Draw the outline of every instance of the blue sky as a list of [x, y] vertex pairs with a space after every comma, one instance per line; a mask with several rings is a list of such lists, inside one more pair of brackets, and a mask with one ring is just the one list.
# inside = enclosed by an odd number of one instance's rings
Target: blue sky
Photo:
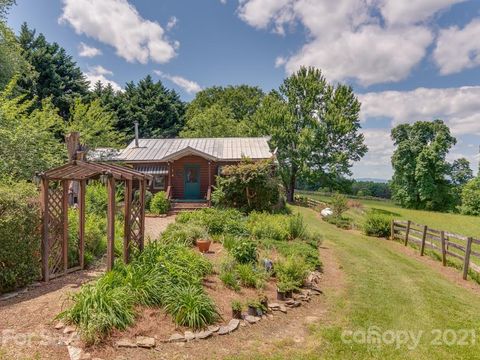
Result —
[[479, 168], [477, 154], [480, 141], [480, 22], [480, 0], [417, 0], [413, 2], [394, 0], [180, 0], [151, 1], [147, 0], [18, 0], [9, 17], [9, 25], [17, 31], [24, 21], [45, 35], [49, 41], [56, 41], [72, 55], [90, 80], [110, 82], [119, 89], [128, 81], [136, 81], [148, 74], [179, 92], [184, 100], [189, 101], [199, 89], [215, 85], [242, 84], [258, 85], [266, 91], [278, 87], [283, 78], [303, 65], [313, 65], [323, 70], [328, 80], [335, 82], [345, 82], [353, 86], [362, 103], [362, 125], [370, 151], [366, 157], [353, 168], [355, 177], [389, 178], [391, 174], [390, 158], [393, 147], [389, 135], [390, 128], [399, 123], [440, 118], [446, 120], [459, 142], [449, 155], [450, 160], [463, 156], [470, 160], [474, 169]]

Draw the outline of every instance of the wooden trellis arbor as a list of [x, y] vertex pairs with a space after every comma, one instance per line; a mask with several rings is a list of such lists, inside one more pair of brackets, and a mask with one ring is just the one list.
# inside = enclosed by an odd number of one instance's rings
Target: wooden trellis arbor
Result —
[[[84, 268], [85, 207], [85, 193], [88, 179], [103, 179], [107, 184], [107, 270], [113, 268], [114, 258], [115, 218], [116, 203], [115, 198], [117, 182], [125, 182], [124, 207], [124, 223], [123, 260], [128, 264], [131, 248], [134, 246], [142, 251], [144, 244], [145, 194], [148, 176], [142, 173], [123, 166], [108, 163], [86, 161], [84, 152], [79, 150], [79, 133], [73, 133], [67, 136], [67, 146], [69, 154], [69, 163], [37, 175], [41, 178], [41, 197], [43, 224], [42, 229], [42, 276], [45, 281], [64, 274]], [[69, 187], [72, 181], [78, 183], [78, 237], [75, 243], [75, 260], [69, 252], [68, 210], [69, 206]], [[134, 189], [139, 192], [138, 196], [134, 196]]]

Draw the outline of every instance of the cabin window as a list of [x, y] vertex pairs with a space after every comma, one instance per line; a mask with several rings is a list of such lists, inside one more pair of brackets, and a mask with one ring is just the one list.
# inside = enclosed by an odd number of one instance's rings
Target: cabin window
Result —
[[165, 187], [165, 183], [166, 177], [163, 175], [154, 175], [153, 178], [153, 188], [156, 189], [164, 189]]

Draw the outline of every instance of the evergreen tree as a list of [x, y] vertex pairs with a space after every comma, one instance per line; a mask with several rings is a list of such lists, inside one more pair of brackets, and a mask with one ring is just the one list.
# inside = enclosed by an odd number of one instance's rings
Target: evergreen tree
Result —
[[65, 50], [56, 43], [49, 43], [46, 39], [43, 34], [36, 36], [35, 30], [30, 30], [25, 22], [21, 28], [20, 34], [18, 38], [22, 49], [23, 55], [37, 73], [37, 78], [28, 80], [20, 78], [19, 84], [25, 91], [29, 99], [36, 99], [38, 105], [43, 99], [51, 98], [52, 103], [59, 109], [59, 113], [64, 119], [68, 119], [70, 109], [76, 97], [88, 95], [88, 83], [84, 75], [71, 56], [67, 54]]
[[142, 137], [159, 138], [168, 138], [177, 136], [184, 124], [185, 105], [180, 99], [179, 95], [175, 91], [165, 88], [161, 81], [154, 82], [149, 74], [136, 84], [132, 82], [126, 84], [125, 92], [118, 94], [118, 105], [114, 101], [112, 106], [115, 108], [118, 119], [117, 127], [120, 131], [125, 132], [130, 139], [134, 137], [133, 130], [135, 120], [139, 122], [139, 132]]

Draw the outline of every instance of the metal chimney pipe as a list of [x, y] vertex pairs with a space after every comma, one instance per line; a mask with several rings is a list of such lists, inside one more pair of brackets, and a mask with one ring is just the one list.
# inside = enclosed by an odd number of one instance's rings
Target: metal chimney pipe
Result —
[[139, 134], [138, 125], [138, 121], [136, 121], [134, 122], [135, 134], [135, 147], [139, 147]]

